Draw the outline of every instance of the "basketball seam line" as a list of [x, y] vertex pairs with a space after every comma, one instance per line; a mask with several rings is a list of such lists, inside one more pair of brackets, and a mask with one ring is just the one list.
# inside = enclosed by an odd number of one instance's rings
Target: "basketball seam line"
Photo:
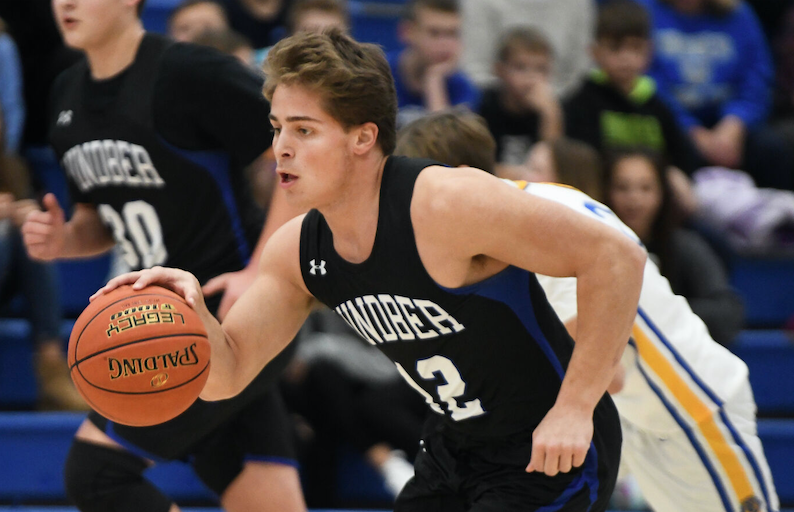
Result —
[[165, 392], [177, 389], [190, 383], [200, 377], [210, 367], [210, 362], [208, 361], [204, 368], [198, 373], [186, 381], [175, 386], [167, 388], [157, 389], [159, 390], [141, 392], [121, 391], [101, 387], [91, 382], [83, 377], [83, 378], [87, 384], [99, 390], [114, 394], [131, 395], [147, 395]]
[[178, 337], [197, 337], [207, 339], [209, 338], [201, 333], [180, 333], [176, 334], [171, 334], [155, 336], [136, 340], [126, 343], [107, 348], [92, 354], [91, 355], [75, 361], [69, 368], [70, 371], [76, 367], [77, 365], [94, 357], [113, 350], [138, 343], [159, 339]]

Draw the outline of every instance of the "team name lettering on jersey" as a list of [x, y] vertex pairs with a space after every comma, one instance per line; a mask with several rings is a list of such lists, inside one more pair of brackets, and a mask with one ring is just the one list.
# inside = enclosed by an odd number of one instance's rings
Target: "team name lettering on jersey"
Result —
[[93, 140], [73, 147], [65, 153], [62, 162], [68, 173], [78, 187], [81, 192], [87, 192], [96, 187], [115, 185], [121, 185], [135, 187], [151, 187], [158, 188], [163, 187], [165, 183], [154, 166], [146, 149], [139, 145], [119, 140]]
[[362, 296], [339, 304], [334, 310], [357, 332], [373, 345], [396, 341], [410, 341], [434, 338], [462, 331], [465, 327], [438, 305], [426, 299], [412, 299], [397, 295], [380, 294]]

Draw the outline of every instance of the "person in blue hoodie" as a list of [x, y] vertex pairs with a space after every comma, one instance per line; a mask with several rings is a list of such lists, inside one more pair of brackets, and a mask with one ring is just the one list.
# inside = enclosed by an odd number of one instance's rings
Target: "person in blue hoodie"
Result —
[[656, 81], [660, 92], [676, 113], [680, 124], [689, 132], [702, 156], [709, 164], [746, 170], [755, 178], [759, 186], [789, 189], [794, 188], [794, 156], [780, 137], [765, 125], [770, 109], [774, 71], [769, 49], [757, 17], [749, 5], [742, 0], [638, 0], [647, 7], [653, 19], [655, 54], [649, 73]]

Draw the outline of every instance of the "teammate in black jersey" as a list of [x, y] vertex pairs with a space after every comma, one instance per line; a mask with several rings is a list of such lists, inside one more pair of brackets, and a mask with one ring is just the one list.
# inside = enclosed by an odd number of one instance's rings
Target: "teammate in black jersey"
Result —
[[[23, 230], [29, 254], [43, 260], [83, 257], [105, 252], [118, 245], [128, 266], [137, 269], [167, 264], [194, 272], [202, 284], [214, 279], [216, 289], [228, 285], [224, 300], [231, 301], [253, 280], [257, 266], [247, 264], [257, 245], [263, 221], [246, 187], [244, 167], [262, 165], [262, 155], [269, 147], [268, 103], [261, 94], [262, 80], [232, 58], [205, 48], [173, 42], [145, 32], [137, 15], [142, 3], [135, 0], [53, 0], [57, 22], [67, 44], [84, 52], [86, 58], [62, 74], [54, 86], [51, 101], [50, 140], [65, 170], [75, 206], [67, 223], [54, 195], [44, 197], [46, 211], [30, 214]], [[79, 429], [66, 463], [66, 491], [82, 511], [169, 512], [179, 508], [140, 475], [150, 460], [189, 460], [200, 477], [217, 495], [227, 511], [305, 511], [292, 449], [290, 424], [279, 395], [270, 387], [286, 361], [286, 355], [257, 375], [237, 398], [221, 403], [196, 402], [187, 412], [172, 420], [154, 427], [136, 428], [114, 424], [93, 412]], [[210, 309], [217, 310], [221, 298], [217, 295]]]
[[[280, 42], [269, 52], [266, 95], [272, 102], [270, 119], [275, 131], [273, 143], [282, 187], [292, 204], [314, 209], [277, 230], [264, 248], [256, 281], [234, 305], [221, 326], [207, 311], [197, 279], [182, 270], [160, 268], [131, 273], [112, 280], [98, 295], [126, 282], [139, 287], [155, 282], [173, 288], [198, 310], [210, 333], [213, 365], [202, 397], [216, 400], [236, 395], [291, 340], [317, 300], [330, 306], [368, 341], [390, 357], [411, 386], [424, 396], [432, 410], [414, 477], [398, 498], [396, 511], [604, 511], [615, 482], [620, 449], [620, 432], [616, 410], [605, 392], [630, 333], [640, 291], [645, 254], [639, 247], [597, 221], [586, 221], [567, 207], [517, 191], [480, 170], [443, 168], [430, 161], [389, 156], [394, 149], [396, 100], [387, 62], [376, 46], [358, 43], [336, 31], [325, 34], [298, 34]], [[556, 276], [576, 276], [579, 281], [578, 343], [574, 346], [530, 270]]]

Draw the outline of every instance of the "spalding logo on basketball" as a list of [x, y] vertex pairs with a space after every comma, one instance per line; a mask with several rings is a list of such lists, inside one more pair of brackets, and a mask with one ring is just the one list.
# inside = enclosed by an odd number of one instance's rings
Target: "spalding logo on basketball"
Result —
[[136, 291], [129, 286], [123, 286], [94, 300], [83, 312], [77, 320], [70, 336], [68, 358], [71, 375], [78, 390], [92, 408], [114, 422], [134, 426], [146, 426], [165, 422], [185, 411], [197, 398], [208, 377], [210, 361], [210, 348], [205, 327], [199, 316], [179, 295], [162, 287], [152, 286]]

